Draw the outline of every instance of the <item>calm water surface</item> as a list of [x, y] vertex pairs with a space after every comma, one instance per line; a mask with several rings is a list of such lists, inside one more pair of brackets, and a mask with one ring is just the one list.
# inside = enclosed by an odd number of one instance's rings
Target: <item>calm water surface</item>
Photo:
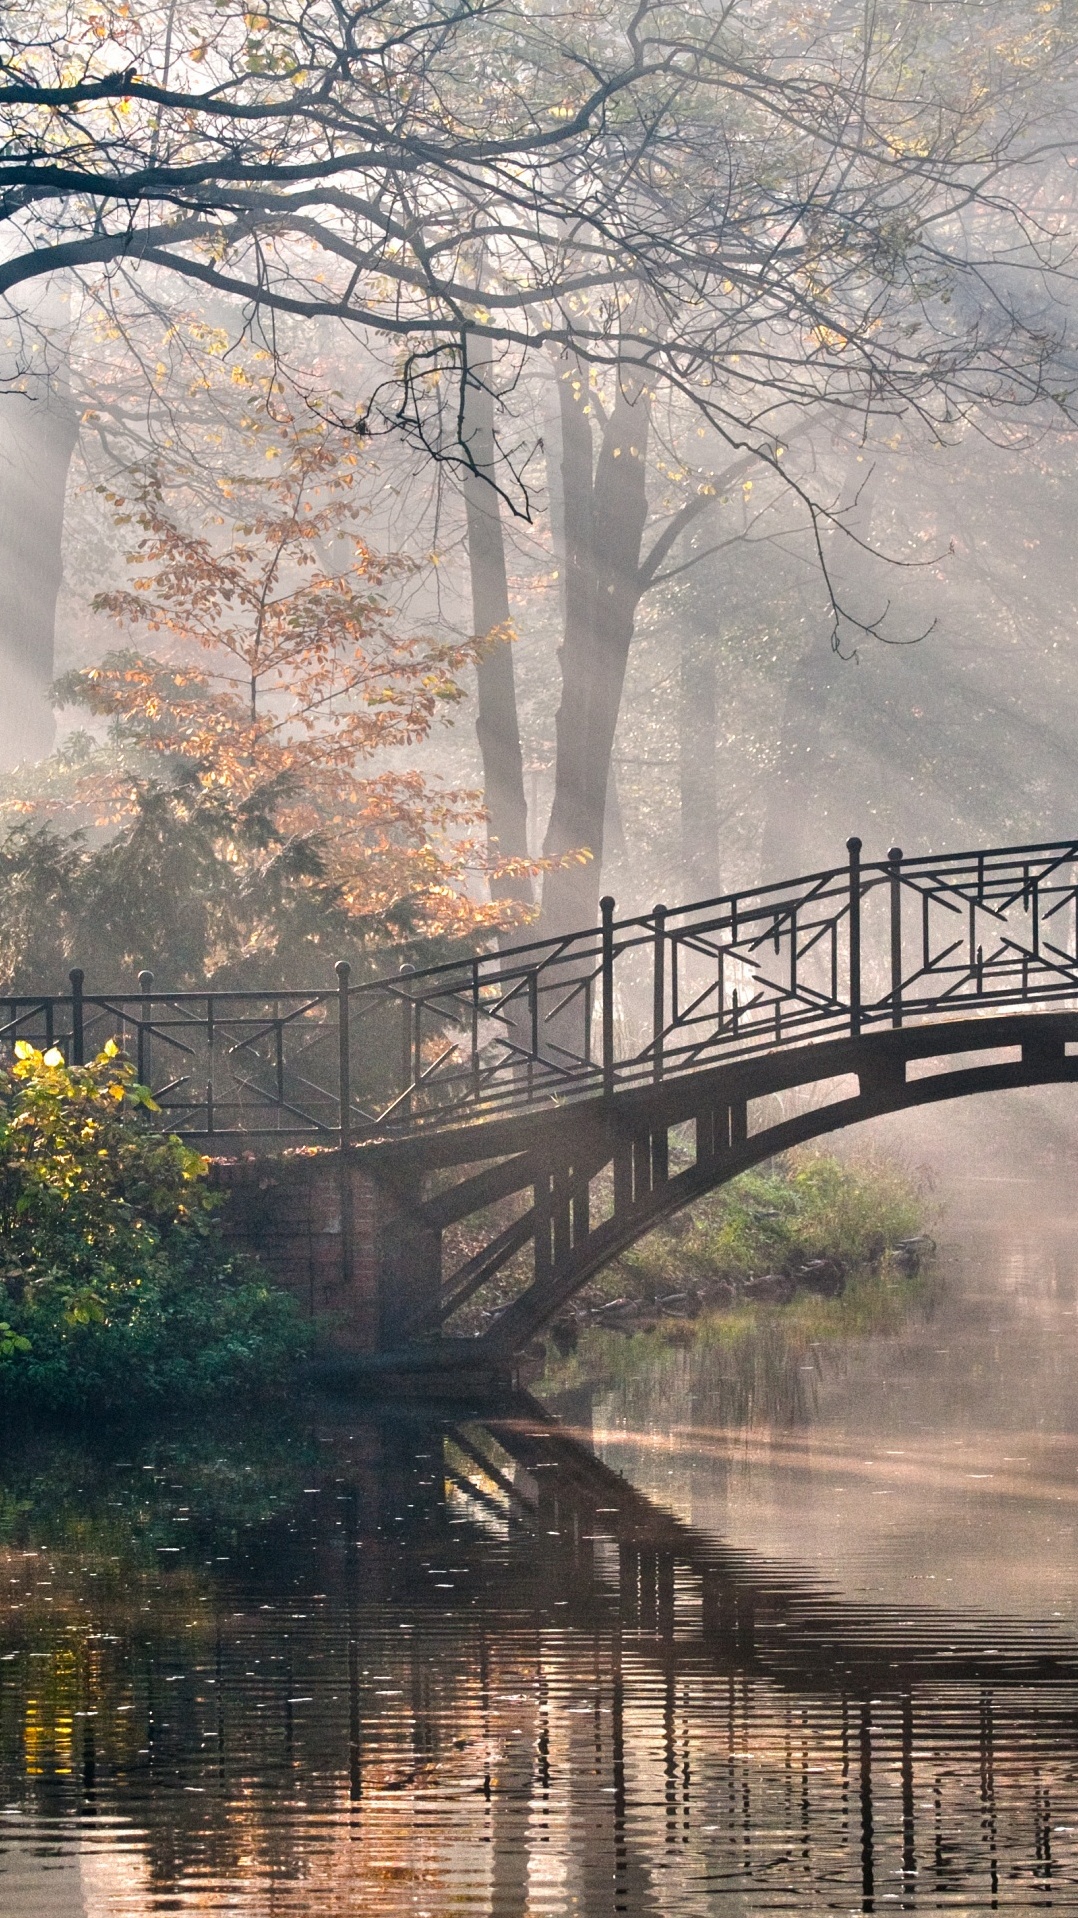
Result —
[[1078, 1206], [1065, 1191], [1016, 1182], [964, 1186], [950, 1214], [939, 1291], [895, 1336], [794, 1352], [772, 1334], [741, 1358], [673, 1355], [554, 1426], [531, 1413], [448, 1422], [335, 1415], [316, 1429], [191, 1437], [118, 1456], [57, 1444], [10, 1447], [0, 1475], [0, 1911], [5, 1918], [199, 1911], [251, 1914], [583, 1914], [1078, 1910]]

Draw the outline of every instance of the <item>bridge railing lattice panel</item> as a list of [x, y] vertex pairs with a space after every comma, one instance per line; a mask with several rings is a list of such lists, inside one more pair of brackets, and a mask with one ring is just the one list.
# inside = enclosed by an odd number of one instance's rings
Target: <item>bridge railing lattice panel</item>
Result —
[[598, 928], [361, 989], [356, 996], [366, 1018], [388, 1014], [401, 1023], [401, 1090], [381, 1119], [390, 1125], [441, 1122], [642, 1083], [805, 1041], [979, 1010], [1078, 1001], [1078, 841], [905, 858], [896, 850], [880, 862], [863, 862], [855, 839], [847, 863], [794, 880], [618, 921], [608, 900]]
[[68, 1063], [83, 1063], [112, 1039], [129, 1057], [161, 1109], [159, 1122], [183, 1136], [209, 1140], [251, 1137], [279, 1137], [283, 1143], [337, 1143], [340, 1133], [339, 992], [156, 992], [147, 984], [136, 993], [84, 993], [78, 972], [69, 995], [0, 998], [0, 1054], [11, 1056], [20, 1040], [43, 1050], [55, 1048]]
[[80, 1061], [112, 1036], [126, 1048], [162, 1106], [163, 1121], [187, 1137], [326, 1141], [399, 1134], [627, 1088], [816, 1039], [1015, 1006], [1078, 1004], [1078, 841], [905, 858], [895, 849], [883, 862], [862, 862], [860, 841], [849, 841], [847, 863], [796, 879], [620, 920], [605, 899], [599, 926], [351, 988], [347, 965], [339, 965], [337, 991], [158, 993], [145, 973], [137, 993], [87, 994], [74, 973], [72, 994], [0, 999], [0, 1055], [22, 1037]]

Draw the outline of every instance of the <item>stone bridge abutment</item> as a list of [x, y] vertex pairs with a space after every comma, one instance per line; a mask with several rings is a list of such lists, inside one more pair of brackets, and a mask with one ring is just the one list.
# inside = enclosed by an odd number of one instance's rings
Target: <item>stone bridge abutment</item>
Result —
[[414, 1194], [388, 1171], [377, 1177], [354, 1153], [344, 1155], [337, 1149], [300, 1149], [272, 1156], [249, 1155], [211, 1160], [210, 1182], [222, 1198], [221, 1225], [235, 1251], [254, 1256], [272, 1279], [295, 1298], [305, 1316], [323, 1323], [327, 1342], [338, 1353], [359, 1357], [401, 1346], [411, 1321], [436, 1309], [440, 1285], [439, 1236], [423, 1223]]

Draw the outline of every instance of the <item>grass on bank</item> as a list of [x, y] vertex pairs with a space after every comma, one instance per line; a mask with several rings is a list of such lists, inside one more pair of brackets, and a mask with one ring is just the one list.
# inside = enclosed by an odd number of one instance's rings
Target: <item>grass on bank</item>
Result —
[[585, 1301], [613, 1298], [620, 1289], [628, 1296], [657, 1300], [676, 1285], [703, 1299], [736, 1302], [743, 1288], [770, 1275], [791, 1277], [821, 1259], [832, 1263], [838, 1276], [851, 1276], [876, 1264], [887, 1251], [923, 1232], [926, 1207], [917, 1185], [895, 1163], [875, 1156], [850, 1161], [809, 1149], [792, 1152], [765, 1168], [748, 1172], [647, 1235], [611, 1266], [583, 1297]]
[[216, 1219], [217, 1199], [206, 1187], [207, 1162], [176, 1138], [149, 1129], [144, 1115], [157, 1109], [129, 1063], [112, 1043], [89, 1065], [69, 1068], [58, 1049], [42, 1053], [20, 1042], [12, 1070], [0, 1074], [0, 1410], [61, 1415], [135, 1414], [153, 1408], [171, 1410], [228, 1398], [261, 1396], [282, 1388], [303, 1345], [306, 1328], [292, 1299], [227, 1250]]
[[[817, 1346], [897, 1331], [930, 1290], [925, 1258], [904, 1248], [923, 1236], [930, 1221], [929, 1204], [921, 1185], [894, 1162], [874, 1156], [849, 1161], [808, 1149], [786, 1155], [765, 1170], [751, 1171], [639, 1242], [579, 1295], [573, 1349], [549, 1339], [544, 1370], [535, 1387], [543, 1395], [628, 1381], [655, 1364], [665, 1351], [691, 1349], [697, 1368], [770, 1399], [789, 1397], [784, 1382]], [[815, 1265], [824, 1265], [836, 1283], [832, 1297], [813, 1289]], [[621, 1299], [626, 1317], [612, 1323], [606, 1307]]]

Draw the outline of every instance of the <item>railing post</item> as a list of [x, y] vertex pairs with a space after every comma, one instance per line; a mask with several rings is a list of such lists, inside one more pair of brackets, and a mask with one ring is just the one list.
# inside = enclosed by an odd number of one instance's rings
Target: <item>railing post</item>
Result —
[[902, 944], [901, 921], [901, 864], [903, 856], [902, 849], [894, 845], [888, 852], [890, 874], [891, 1021], [894, 1028], [902, 1026]]
[[350, 989], [350, 964], [345, 961], [337, 961], [334, 968], [338, 983], [338, 1062], [339, 1084], [339, 1134], [342, 1151], [346, 1150], [350, 1142]]
[[657, 904], [653, 910], [654, 930], [653, 971], [653, 1077], [656, 1082], [662, 1079], [664, 1066], [665, 999], [665, 924], [668, 908], [663, 904]]
[[478, 1100], [480, 1089], [479, 1029], [480, 985], [479, 959], [474, 957], [471, 962], [472, 993], [471, 998], [471, 1054], [470, 1061], [472, 1098]]
[[529, 1041], [531, 1060], [537, 1060], [539, 1056], [539, 993], [537, 968], [530, 968], [528, 974]]
[[72, 1065], [81, 1066], [85, 1063], [84, 1054], [84, 1004], [83, 1000], [84, 972], [81, 968], [74, 968], [69, 975], [72, 999]]
[[215, 1091], [214, 1086], [215, 1040], [214, 1001], [212, 993], [206, 995], [206, 1028], [207, 1072], [206, 1091], [207, 1135], [213, 1137], [215, 1122]]
[[349, 1151], [351, 1134], [350, 1050], [350, 964], [345, 961], [337, 961], [334, 967], [338, 983], [338, 1065], [339, 1087], [339, 1158], [341, 1249], [341, 1279], [346, 1288], [350, 1287], [353, 1275], [353, 1228], [351, 1172]]
[[[412, 1111], [413, 1063], [413, 1040], [412, 1025], [413, 1003], [411, 997], [405, 990], [401, 993], [401, 1013], [402, 1017], [400, 1041], [401, 1094], [404, 1103], [403, 1110], [409, 1117]], [[400, 966], [398, 976], [403, 979], [413, 976], [415, 968], [406, 962]]]
[[137, 1076], [141, 1084], [148, 1085], [151, 1071], [151, 1045], [149, 1029], [152, 1018], [152, 1010], [149, 998], [154, 982], [154, 973], [145, 969], [138, 973], [138, 982], [142, 998], [137, 1043]]
[[602, 920], [602, 996], [601, 1008], [603, 1093], [608, 1097], [612, 1094], [614, 1083], [614, 956], [613, 919], [615, 904], [614, 896], [606, 895], [599, 901]]
[[851, 1036], [856, 1037], [860, 1034], [862, 1019], [861, 992], [861, 856], [862, 840], [854, 835], [847, 842], [849, 858], [849, 989], [850, 1025]]

